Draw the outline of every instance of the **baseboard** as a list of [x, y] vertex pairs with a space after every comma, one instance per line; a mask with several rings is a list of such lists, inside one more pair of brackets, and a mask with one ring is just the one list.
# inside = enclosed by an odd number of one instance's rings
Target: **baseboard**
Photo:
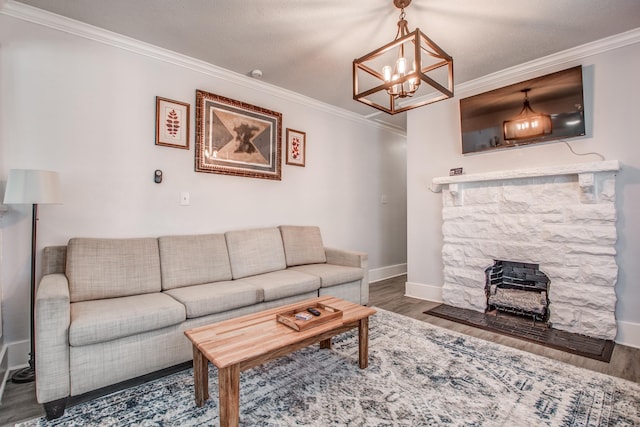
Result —
[[420, 283], [406, 282], [405, 285], [405, 296], [435, 302], [442, 303], [442, 287], [440, 286], [429, 285]]
[[623, 321], [617, 321], [617, 334], [615, 340], [616, 343], [631, 347], [640, 348], [640, 323], [635, 323]]
[[7, 358], [8, 370], [12, 371], [23, 368], [28, 366], [30, 349], [30, 342], [27, 340], [23, 341], [20, 341], [7, 344]]
[[2, 378], [2, 382], [0, 385], [0, 404], [2, 403], [5, 387], [9, 377], [8, 360], [8, 353], [6, 345], [2, 344], [0, 351], [0, 375]]
[[388, 266], [376, 269], [369, 270], [369, 283], [374, 283], [379, 281], [388, 279], [400, 276], [407, 273], [407, 265], [406, 263], [400, 264]]

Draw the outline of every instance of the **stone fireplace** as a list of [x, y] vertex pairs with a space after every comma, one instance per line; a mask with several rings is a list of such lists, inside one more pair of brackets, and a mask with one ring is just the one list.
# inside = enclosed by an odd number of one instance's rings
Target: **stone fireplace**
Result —
[[444, 281], [442, 292], [443, 303], [451, 306], [485, 312], [489, 307], [486, 271], [501, 259], [543, 272], [549, 283], [545, 296], [548, 303], [544, 316], [553, 328], [613, 341], [617, 331], [615, 312], [616, 297], [615, 291], [618, 269], [615, 257], [616, 230], [615, 177], [620, 167], [617, 160], [434, 178], [433, 191], [442, 191], [443, 209], [442, 213]]

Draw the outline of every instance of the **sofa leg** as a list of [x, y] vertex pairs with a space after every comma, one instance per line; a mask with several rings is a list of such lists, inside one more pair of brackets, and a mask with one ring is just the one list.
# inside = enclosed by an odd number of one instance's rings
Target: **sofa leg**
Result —
[[44, 407], [46, 414], [47, 420], [52, 420], [61, 417], [64, 413], [66, 406], [67, 402], [67, 398], [62, 398], [64, 399], [60, 399], [44, 403]]

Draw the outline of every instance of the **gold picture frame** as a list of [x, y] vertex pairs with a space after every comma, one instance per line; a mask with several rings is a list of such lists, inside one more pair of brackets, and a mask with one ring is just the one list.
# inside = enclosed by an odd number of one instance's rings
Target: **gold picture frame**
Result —
[[189, 150], [190, 132], [190, 105], [185, 103], [157, 96], [156, 97], [156, 145], [165, 146]]
[[281, 180], [281, 128], [282, 114], [277, 112], [200, 90], [196, 90], [196, 135], [195, 168], [197, 172], [213, 173], [276, 180]]
[[304, 167], [306, 160], [306, 133], [301, 131], [287, 128], [286, 131], [287, 149], [286, 160], [286, 164], [291, 165]]

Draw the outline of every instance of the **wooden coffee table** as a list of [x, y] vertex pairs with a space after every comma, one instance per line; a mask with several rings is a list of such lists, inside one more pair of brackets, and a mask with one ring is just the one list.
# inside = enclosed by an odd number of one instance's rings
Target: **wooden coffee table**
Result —
[[[368, 320], [377, 310], [328, 296], [308, 300], [188, 330], [184, 334], [193, 342], [193, 353], [195, 396], [197, 406], [202, 406], [208, 398], [208, 360], [218, 368], [219, 387], [220, 426], [237, 426], [239, 422], [239, 372], [319, 342], [321, 348], [331, 348], [331, 337], [357, 327], [359, 331], [359, 366], [362, 370], [368, 366]], [[297, 331], [277, 321], [276, 315], [285, 311], [303, 309], [318, 303], [327, 305], [342, 311], [342, 317], [301, 331]]]

